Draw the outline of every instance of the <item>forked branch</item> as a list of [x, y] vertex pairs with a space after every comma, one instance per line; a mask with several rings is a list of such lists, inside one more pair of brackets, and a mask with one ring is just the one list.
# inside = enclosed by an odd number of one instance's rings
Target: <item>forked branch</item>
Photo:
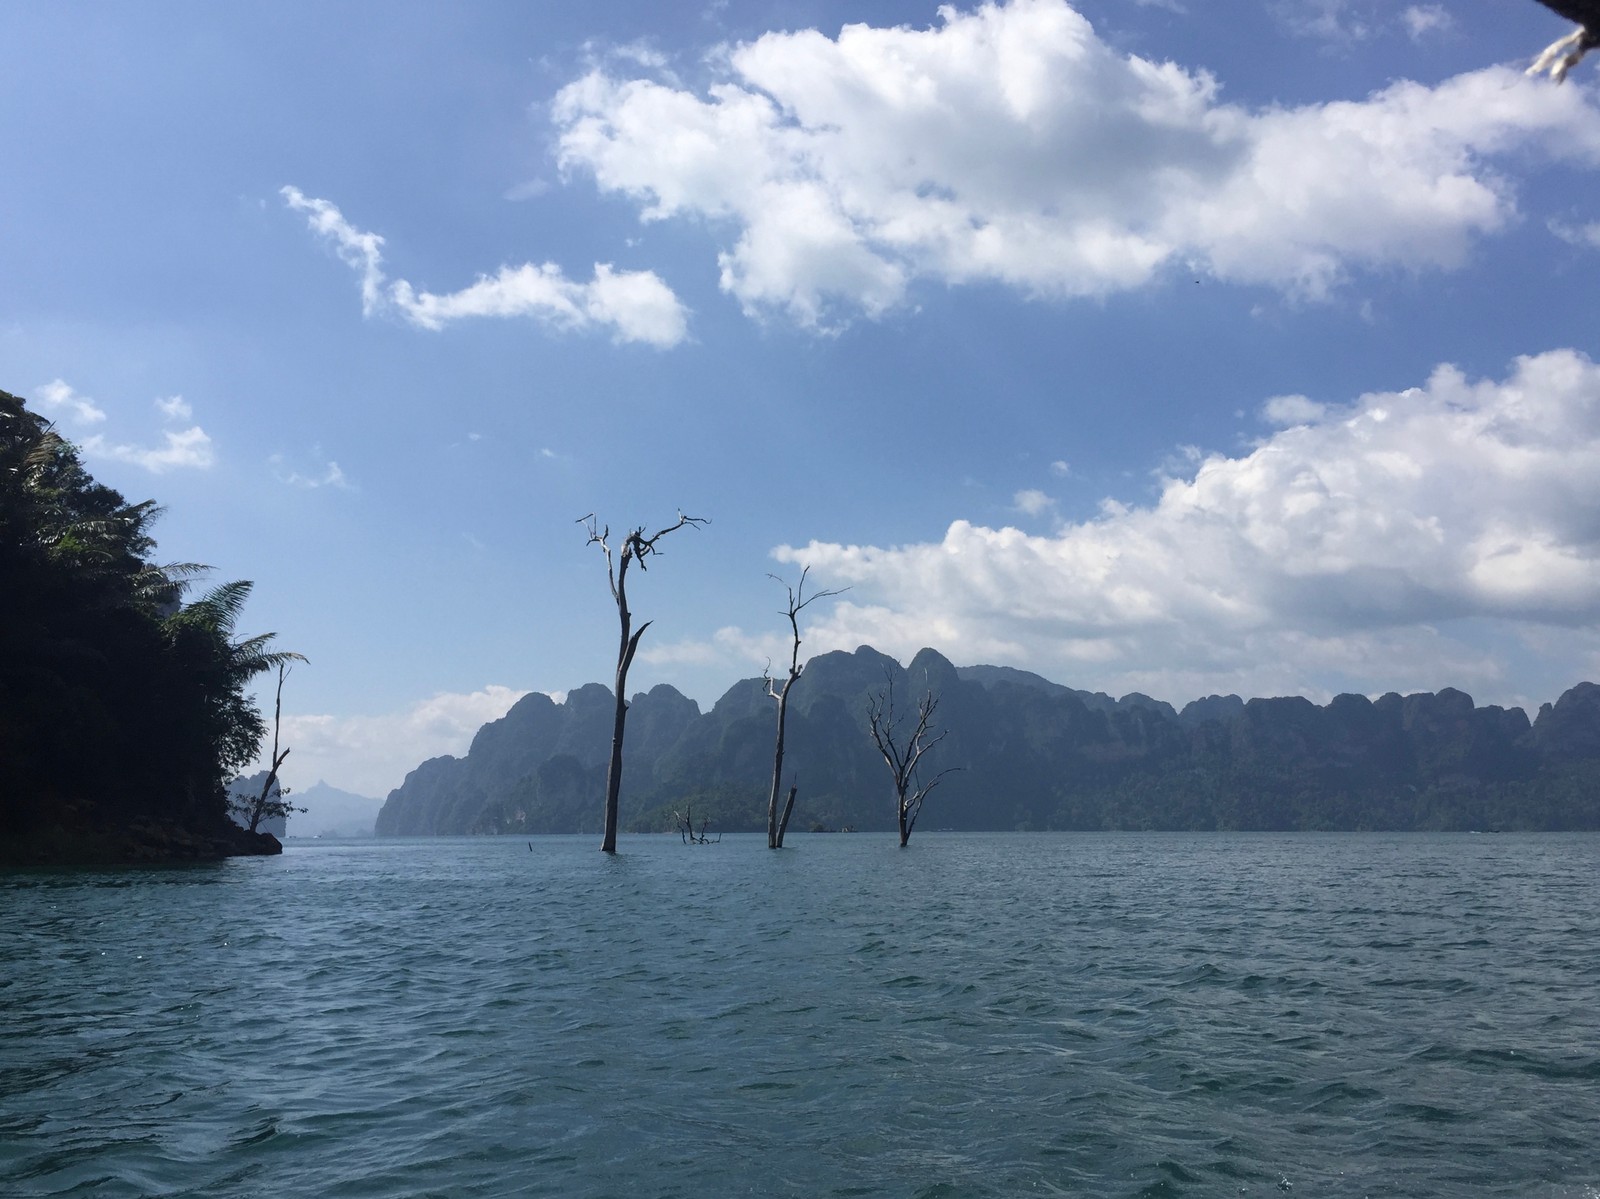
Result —
[[842, 590], [822, 590], [806, 596], [805, 588], [809, 567], [805, 567], [797, 584], [792, 585], [775, 575], [768, 576], [785, 585], [788, 603], [784, 613], [791, 627], [791, 659], [784, 683], [780, 687], [774, 680], [770, 660], [763, 674], [767, 694], [778, 703], [774, 767], [769, 796], [768, 825], [769, 848], [781, 848], [797, 791], [797, 784], [792, 784], [780, 819], [778, 811], [778, 797], [781, 789], [785, 747], [786, 712], [790, 690], [803, 671], [799, 656], [802, 641], [798, 626], [798, 616], [808, 605], [817, 600], [841, 594]]
[[886, 688], [868, 699], [868, 733], [891, 772], [896, 793], [897, 811], [901, 846], [907, 843], [926, 798], [947, 775], [959, 771], [959, 767], [945, 768], [924, 782], [920, 770], [923, 759], [947, 734], [948, 730], [934, 731], [934, 718], [940, 701], [932, 691], [926, 692], [918, 702], [915, 722], [908, 735], [901, 730], [902, 714], [896, 712], [893, 677], [886, 672]]

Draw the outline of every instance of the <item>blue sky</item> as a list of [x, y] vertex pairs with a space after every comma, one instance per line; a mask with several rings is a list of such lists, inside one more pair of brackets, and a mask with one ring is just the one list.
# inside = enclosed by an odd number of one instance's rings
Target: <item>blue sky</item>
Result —
[[712, 522], [674, 535], [632, 596], [648, 631], [631, 687], [671, 682], [704, 703], [783, 652], [779, 573], [850, 591], [813, 612], [806, 653], [870, 643], [905, 659], [922, 645], [1117, 694], [1137, 689], [1177, 703], [1208, 693], [1332, 695], [1463, 687], [1481, 701], [1536, 705], [1600, 671], [1600, 367], [1595, 366], [1600, 100], [1589, 62], [1560, 87], [1521, 71], [1566, 25], [1530, 1], [1421, 4], [1245, 0], [1226, 9], [1158, 0], [1022, 0], [990, 7], [907, 4], [17, 4], [1, 28], [0, 383], [57, 421], [105, 482], [166, 505], [159, 553], [257, 583], [244, 625], [310, 657], [288, 686], [289, 779], [381, 795], [426, 755], [457, 751], [520, 693], [610, 679], [616, 629], [600, 558], [575, 521], [591, 511], [614, 528], [670, 523], [679, 509]]

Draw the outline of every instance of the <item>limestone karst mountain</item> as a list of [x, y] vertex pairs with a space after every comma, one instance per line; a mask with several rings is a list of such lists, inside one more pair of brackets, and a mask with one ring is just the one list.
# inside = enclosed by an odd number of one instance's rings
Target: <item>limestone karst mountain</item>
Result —
[[[800, 787], [794, 827], [890, 829], [894, 816], [883, 768], [865, 734], [866, 699], [892, 679], [904, 703], [931, 688], [940, 698], [938, 720], [950, 733], [937, 750], [937, 767], [957, 766], [931, 801], [923, 827], [962, 829], [1546, 829], [1600, 827], [1600, 686], [1580, 683], [1530, 721], [1522, 710], [1479, 706], [1459, 690], [1368, 698], [1343, 694], [1322, 707], [1300, 697], [1207, 696], [1178, 709], [1137, 693], [1118, 698], [1068, 688], [1026, 671], [990, 666], [957, 667], [930, 649], [905, 666], [869, 647], [814, 657], [791, 696], [787, 760]], [[534, 693], [480, 731], [466, 757], [424, 761], [388, 798], [376, 823], [379, 835], [598, 831], [610, 727], [610, 693], [595, 683], [571, 692], [563, 705]], [[707, 713], [670, 686], [660, 685], [631, 701], [622, 803], [624, 826], [640, 831], [671, 828], [671, 811], [688, 801], [725, 831], [762, 829], [771, 765], [773, 706], [758, 678], [733, 685]]]

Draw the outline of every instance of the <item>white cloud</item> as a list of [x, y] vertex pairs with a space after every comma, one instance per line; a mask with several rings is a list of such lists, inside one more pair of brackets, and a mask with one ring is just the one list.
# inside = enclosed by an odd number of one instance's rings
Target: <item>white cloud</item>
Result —
[[1054, 510], [1057, 502], [1044, 492], [1037, 489], [1025, 489], [1015, 493], [1013, 497], [1014, 507], [1022, 514], [1035, 517]]
[[1452, 366], [1439, 366], [1424, 386], [1312, 411], [1240, 456], [1209, 455], [1165, 481], [1158, 501], [1138, 508], [1107, 500], [1099, 516], [1043, 537], [956, 521], [940, 542], [889, 548], [821, 543], [776, 549], [779, 560], [810, 565], [817, 579], [854, 588], [809, 634], [808, 650], [849, 649], [864, 642], [903, 656], [931, 643], [959, 662], [993, 661], [1031, 667], [1081, 685], [1144, 689], [1182, 699], [1217, 689], [1259, 693], [1329, 686], [1369, 689], [1497, 679], [1501, 662], [1450, 634], [1453, 621], [1488, 621], [1510, 628], [1590, 628], [1600, 622], [1600, 366], [1574, 350], [1518, 359], [1505, 380], [1470, 380]]
[[1036, 297], [1101, 296], [1150, 284], [1179, 270], [1321, 298], [1357, 269], [1447, 269], [1461, 264], [1475, 239], [1505, 228], [1517, 216], [1513, 184], [1490, 161], [1502, 153], [1600, 162], [1600, 113], [1587, 89], [1541, 87], [1504, 67], [1475, 72], [1430, 87], [1402, 81], [1362, 100], [1256, 110], [1223, 102], [1217, 81], [1204, 71], [1117, 52], [1064, 0], [1016, 0], [965, 12], [946, 7], [932, 30], [847, 25], [835, 39], [813, 30], [770, 34], [727, 51], [725, 75], [704, 93], [597, 69], [561, 90], [553, 102], [562, 170], [589, 172], [602, 190], [634, 198], [644, 220], [699, 219], [725, 234], [720, 283], [751, 313], [782, 312], [802, 325], [823, 330], [903, 305], [914, 282], [999, 282]]
[[[215, 463], [212, 441], [199, 425], [185, 429], [165, 431], [161, 445], [151, 447], [110, 441], [104, 434], [97, 433], [79, 440], [79, 448], [86, 457], [108, 459], [131, 463], [157, 474], [176, 468], [207, 469]], [[102, 425], [108, 414], [88, 397], [78, 393], [62, 379], [58, 378], [36, 390], [35, 394], [47, 411], [61, 410], [76, 426]], [[180, 396], [155, 399], [154, 404], [167, 420], [189, 420], [192, 416], [191, 406]]]
[[287, 485], [309, 489], [331, 487], [341, 490], [355, 490], [336, 461], [322, 458], [321, 449], [317, 448], [312, 453], [320, 460], [318, 465], [304, 472], [289, 465], [283, 455], [275, 454], [270, 457], [269, 461], [278, 479]]
[[1349, 0], [1280, 0], [1272, 8], [1285, 28], [1299, 36], [1311, 37], [1342, 45], [1366, 40], [1374, 34], [1374, 26], [1370, 19], [1357, 12]]
[[454, 320], [477, 317], [528, 317], [561, 331], [608, 327], [618, 342], [643, 342], [663, 349], [676, 345], [687, 337], [687, 313], [669, 287], [653, 272], [616, 271], [610, 264], [596, 264], [594, 280], [584, 285], [569, 279], [554, 263], [502, 266], [494, 276], [481, 275], [474, 283], [458, 291], [442, 295], [418, 289], [404, 279], [388, 281], [382, 266], [383, 237], [354, 228], [330, 201], [307, 197], [290, 185], [280, 190], [290, 208], [307, 213], [309, 224], [359, 276], [364, 316], [391, 310], [418, 327], [436, 331]]
[[78, 393], [62, 379], [58, 378], [35, 390], [35, 395], [41, 402], [47, 412], [63, 411], [72, 422], [79, 425], [89, 425], [104, 422], [107, 414], [88, 397]]
[[162, 444], [152, 447], [110, 442], [103, 435], [95, 435], [84, 440], [80, 446], [86, 455], [131, 463], [157, 474], [180, 468], [207, 469], [214, 464], [214, 453], [211, 439], [199, 425], [184, 430], [164, 432]]
[[1401, 20], [1410, 38], [1414, 41], [1420, 41], [1429, 36], [1447, 32], [1454, 27], [1454, 19], [1442, 4], [1411, 5], [1402, 11]]
[[1281, 426], [1288, 426], [1311, 423], [1321, 418], [1325, 412], [1325, 406], [1302, 395], [1286, 395], [1269, 398], [1262, 407], [1262, 417], [1269, 423]]
[[166, 420], [189, 420], [193, 417], [192, 407], [180, 394], [165, 398], [158, 398], [154, 400], [154, 405]]
[[745, 669], [751, 665], [769, 664], [782, 658], [786, 660], [791, 645], [787, 637], [774, 632], [751, 635], [737, 627], [729, 626], [718, 629], [709, 640], [691, 639], [647, 645], [639, 651], [639, 658], [652, 665], [728, 666]]
[[1592, 222], [1576, 226], [1553, 220], [1547, 224], [1551, 232], [1563, 241], [1573, 246], [1590, 249], [1600, 249], [1600, 222]]
[[518, 183], [507, 189], [503, 195], [504, 199], [515, 202], [525, 201], [539, 197], [550, 191], [551, 187], [549, 182], [541, 178], [535, 178]]
[[495, 684], [471, 693], [440, 693], [397, 712], [345, 717], [285, 714], [282, 725], [283, 742], [293, 750], [284, 772], [292, 787], [303, 787], [318, 779], [365, 796], [383, 797], [402, 782], [405, 774], [427, 759], [445, 754], [462, 755], [481, 726], [502, 716], [526, 693]]
[[1064, 460], [1056, 460], [1051, 462], [1049, 467], [1051, 474], [1059, 478], [1064, 478], [1069, 476], [1071, 472], [1070, 464]]

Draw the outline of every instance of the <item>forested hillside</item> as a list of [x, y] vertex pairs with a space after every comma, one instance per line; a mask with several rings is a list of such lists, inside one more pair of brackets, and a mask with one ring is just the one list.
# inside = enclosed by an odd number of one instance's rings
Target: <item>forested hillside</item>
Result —
[[[800, 791], [793, 828], [894, 828], [887, 772], [866, 734], [866, 701], [892, 680], [903, 702], [930, 690], [939, 696], [938, 722], [949, 734], [928, 759], [933, 768], [959, 767], [930, 798], [921, 829], [1600, 829], [1600, 686], [1580, 683], [1530, 721], [1522, 710], [1479, 706], [1458, 690], [1371, 699], [1346, 694], [1321, 707], [1303, 698], [1205, 697], [1181, 710], [1137, 693], [1119, 698], [1069, 689], [1026, 672], [990, 666], [959, 668], [929, 649], [907, 666], [866, 647], [814, 658], [793, 690], [786, 760]], [[610, 694], [593, 683], [570, 694], [562, 706], [535, 693], [479, 732], [467, 756], [423, 762], [389, 798], [377, 822], [380, 835], [598, 831], [610, 727]], [[736, 683], [707, 714], [671, 687], [660, 686], [632, 700], [622, 792], [624, 823], [635, 830], [666, 830], [686, 803], [725, 831], [763, 829], [772, 758], [774, 706], [759, 678]]]
[[245, 689], [251, 677], [282, 659], [268, 648], [271, 635], [236, 640], [233, 626], [251, 587], [247, 581], [223, 584], [186, 603], [185, 590], [203, 567], [157, 564], [151, 528], [160, 511], [153, 501], [133, 503], [88, 475], [75, 449], [17, 397], [0, 391], [0, 862], [125, 861], [195, 858], [275, 851], [277, 840], [243, 833], [226, 816], [226, 782], [253, 757], [263, 729], [261, 716]]

